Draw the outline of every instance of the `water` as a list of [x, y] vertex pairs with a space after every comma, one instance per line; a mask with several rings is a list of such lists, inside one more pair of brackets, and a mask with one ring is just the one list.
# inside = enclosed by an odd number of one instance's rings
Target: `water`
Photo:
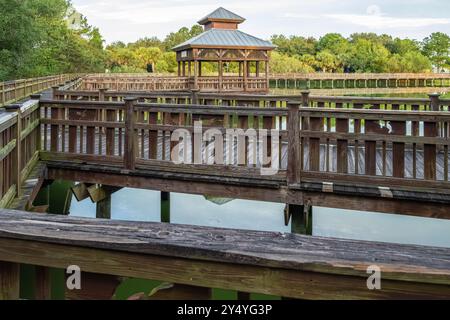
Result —
[[[236, 199], [208, 199], [204, 196], [178, 193], [170, 193], [170, 201], [161, 201], [161, 192], [141, 189], [124, 188], [113, 194], [111, 198], [111, 218], [115, 220], [131, 220], [135, 221], [170, 222], [176, 224], [187, 224], [205, 226], [279, 232], [291, 232], [291, 224], [284, 226], [284, 204]], [[422, 245], [445, 247], [450, 247], [450, 221], [409, 216], [315, 207], [312, 214], [312, 235], [317, 236]], [[137, 279], [128, 279], [117, 288], [115, 299], [126, 299], [137, 292], [150, 292], [162, 282]], [[96, 214], [96, 206], [88, 199], [78, 202], [73, 196], [69, 211], [71, 216], [95, 218]], [[212, 289], [213, 299], [227, 300], [237, 300], [237, 292], [228, 290]], [[281, 299], [280, 297], [252, 294], [251, 300]]]
[[[400, 215], [317, 207], [313, 207], [313, 236], [319, 236], [352, 239], [445, 247], [450, 247], [450, 221], [435, 219]], [[223, 204], [217, 204], [200, 195], [194, 195], [178, 193], [170, 193], [170, 222], [176, 224], [186, 224], [215, 227], [280, 232], [291, 232], [291, 224], [284, 226], [284, 204], [236, 199]], [[111, 218], [115, 220], [124, 220], [161, 222], [161, 199], [159, 191], [124, 188], [112, 195], [112, 207]], [[94, 218], [96, 214], [95, 205], [89, 199], [79, 202], [73, 197], [70, 208], [70, 215], [74, 216]]]

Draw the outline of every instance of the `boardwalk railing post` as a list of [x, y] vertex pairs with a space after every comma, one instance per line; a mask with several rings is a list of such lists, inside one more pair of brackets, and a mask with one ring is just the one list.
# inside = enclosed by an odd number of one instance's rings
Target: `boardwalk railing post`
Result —
[[14, 172], [15, 176], [14, 180], [16, 184], [16, 193], [17, 197], [20, 196], [21, 186], [21, 169], [22, 171], [21, 162], [22, 164], [21, 155], [21, 134], [22, 130], [21, 125], [21, 104], [13, 104], [4, 107], [9, 112], [17, 112], [16, 136], [15, 159], [15, 163], [14, 161], [15, 168]]
[[138, 98], [132, 97], [128, 97], [124, 99], [125, 103], [125, 137], [124, 144], [125, 142], [124, 149], [124, 164], [126, 170], [134, 170], [135, 168], [136, 157], [135, 134], [134, 125], [135, 123], [134, 106]]
[[[36, 134], [36, 149], [37, 151], [41, 151], [42, 145], [42, 138], [40, 128], [40, 126], [38, 126], [38, 134]], [[34, 94], [30, 95], [30, 97], [31, 100], [37, 100], [39, 104], [39, 119], [43, 118], [42, 117], [40, 109], [40, 101], [42, 97], [42, 95], [40, 94]]]
[[287, 178], [287, 183], [290, 185], [295, 184], [299, 184], [301, 179], [300, 174], [300, 133], [300, 119], [299, 108], [300, 102], [288, 102], [288, 122], [287, 126], [288, 132], [288, 155]]
[[433, 94], [429, 94], [430, 100], [430, 111], [440, 111], [440, 94], [438, 93], [431, 93]]
[[302, 100], [302, 106], [304, 107], [308, 107], [309, 105], [309, 99], [310, 91], [303, 91], [301, 92]]
[[[424, 178], [427, 180], [436, 180], [436, 160], [437, 146], [434, 144], [424, 144]], [[438, 123], [434, 122], [424, 122], [424, 137], [438, 137], [439, 133]], [[440, 94], [435, 93], [429, 94], [430, 100], [430, 111], [439, 111], [440, 107]]]
[[57, 91], [59, 90], [59, 86], [53, 86], [52, 89], [52, 100], [58, 100]]
[[200, 90], [196, 89], [192, 89], [191, 92], [191, 103], [192, 105], [196, 105], [199, 104], [198, 95], [198, 94]]

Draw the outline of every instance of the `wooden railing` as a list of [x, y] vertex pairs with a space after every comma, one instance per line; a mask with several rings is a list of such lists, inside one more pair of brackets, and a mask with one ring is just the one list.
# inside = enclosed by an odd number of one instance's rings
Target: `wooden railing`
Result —
[[[220, 174], [224, 172], [244, 176], [261, 177], [261, 168], [278, 168], [278, 173], [265, 179], [285, 180], [291, 186], [313, 181], [335, 184], [355, 183], [377, 187], [396, 187], [449, 192], [449, 100], [443, 100], [434, 94], [430, 99], [375, 99], [361, 98], [311, 97], [306, 93], [286, 109], [290, 97], [282, 96], [219, 95], [199, 95], [194, 97], [185, 93], [163, 95], [155, 94], [140, 94], [136, 97], [124, 99], [121, 93], [101, 91], [94, 95], [88, 92], [63, 91], [54, 89], [54, 100], [29, 101], [21, 109], [21, 147], [17, 148], [17, 114], [3, 112], [0, 134], [2, 170], [1, 198], [8, 202], [17, 190], [18, 172], [22, 172], [32, 160], [37, 160], [36, 151], [41, 150], [41, 159], [80, 160], [114, 164], [130, 169], [159, 165], [178, 170], [210, 172]], [[201, 134], [214, 127], [214, 139], [209, 137], [211, 142], [220, 137], [217, 148], [209, 149], [205, 146], [196, 151], [193, 149], [194, 123], [202, 120]], [[238, 138], [228, 129], [242, 129], [245, 134], [248, 129], [267, 129], [263, 144], [249, 133]], [[180, 128], [192, 136], [179, 137], [180, 145], [170, 138]], [[181, 164], [173, 164], [174, 155], [183, 160]], [[208, 105], [191, 104], [193, 99]], [[65, 98], [77, 100], [57, 100]], [[13, 105], [9, 110], [17, 110]]]
[[[66, 74], [61, 74], [63, 75], [50, 76], [38, 78], [18, 80], [8, 81], [4, 82], [0, 82], [0, 107], [8, 104], [22, 99], [30, 95], [58, 85], [62, 84], [80, 77], [80, 75]], [[72, 89], [74, 87], [67, 87], [68, 89]]]
[[[448, 299], [450, 295], [450, 249], [429, 247], [303, 236], [299, 235], [143, 222], [125, 222], [51, 215], [34, 214], [0, 209], [0, 299], [19, 299], [20, 275], [20, 264], [36, 265], [35, 293], [37, 299], [49, 299], [51, 289], [65, 290], [66, 299], [111, 299], [125, 277], [162, 281], [166, 284], [139, 296], [143, 299], [211, 299], [211, 288], [216, 288], [302, 299]], [[79, 266], [81, 273], [81, 290], [70, 290], [64, 287], [65, 281], [52, 283], [48, 274], [42, 271], [47, 267], [66, 269], [70, 266]], [[369, 291], [367, 278], [375, 271], [381, 271], [381, 289]]]
[[[431, 88], [448, 91], [450, 87], [450, 73], [404, 73], [382, 74], [358, 73], [313, 73], [311, 74], [271, 74], [268, 79], [264, 78], [248, 77], [245, 85], [243, 78], [228, 74], [219, 81], [219, 77], [205, 76], [197, 77], [197, 88], [206, 92], [262, 92], [267, 93], [268, 88], [273, 89], [292, 89], [299, 90], [310, 89], [317, 94], [348, 94], [405, 93], [430, 93]], [[84, 77], [83, 88], [89, 90], [97, 90], [101, 88], [107, 88], [113, 90], [139, 91], [172, 90], [186, 90], [195, 88], [194, 77], [178, 77], [171, 75], [149, 74], [95, 74]]]
[[450, 79], [450, 73], [326, 73], [319, 72], [315, 73], [294, 73], [272, 74], [270, 75], [270, 79], [308, 79], [312, 80], [325, 79], [359, 79], [363, 80], [374, 79]]
[[102, 77], [94, 77], [88, 76], [83, 78], [82, 89], [87, 90], [94, 90], [105, 89], [121, 91], [170, 91], [185, 90], [189, 89], [189, 77], [183, 77], [168, 76], [164, 77], [144, 76], [138, 77], [123, 77], [116, 75], [105, 75]]
[[36, 100], [31, 100], [22, 105], [10, 105], [6, 107], [7, 112], [0, 112], [0, 208], [5, 207], [10, 203], [12, 199], [20, 194], [20, 187], [39, 158], [39, 152], [41, 148], [40, 115], [39, 102]]
[[[186, 138], [175, 153], [198, 168], [218, 172], [234, 167], [242, 168], [236, 173], [258, 175], [261, 166], [273, 166], [280, 169], [275, 178], [282, 176], [294, 185], [307, 181], [318, 181], [332, 183], [358, 183], [380, 187], [391, 186], [420, 189], [433, 188], [448, 191], [449, 187], [448, 167], [449, 125], [448, 101], [432, 95], [431, 100], [392, 99], [388, 100], [366, 100], [357, 97], [347, 101], [330, 97], [326, 102], [324, 97], [310, 98], [305, 94], [303, 106], [301, 102], [288, 104], [290, 108], [249, 106], [185, 105], [138, 102], [138, 98], [131, 98], [116, 102], [104, 101], [40, 101], [43, 111], [44, 141], [43, 145], [48, 157], [60, 159], [80, 159], [121, 164], [132, 171], [137, 165], [145, 166], [159, 162], [182, 169], [183, 165], [173, 165], [170, 156], [178, 144], [171, 140], [172, 133], [178, 129], [184, 129], [192, 135], [195, 121], [203, 121], [202, 135], [207, 129], [216, 128], [223, 144], [208, 157], [216, 160], [215, 165], [209, 166], [200, 163], [201, 155], [192, 153], [192, 139]], [[271, 161], [266, 159], [261, 163], [256, 143], [247, 135], [241, 142], [239, 156], [232, 161], [216, 163], [221, 159], [232, 157], [230, 152], [238, 147], [238, 141], [231, 140], [226, 130], [231, 128], [248, 129], [268, 129], [269, 133], [262, 147], [269, 158], [277, 151], [278, 157]], [[272, 150], [271, 142], [280, 140], [279, 150]], [[262, 103], [254, 98], [254, 106]], [[278, 129], [277, 133], [270, 133], [270, 129]], [[206, 153], [206, 149], [197, 152]]]
[[[106, 89], [120, 91], [172, 91], [187, 90], [191, 89], [195, 86], [193, 77], [181, 77], [165, 76], [161, 77], [151, 76], [137, 76], [133, 77], [129, 76], [122, 77], [119, 75], [104, 75], [103, 77], [95, 76], [88, 76], [83, 79], [82, 88], [85, 90], [91, 90]], [[237, 77], [231, 77], [227, 76], [222, 78], [220, 81], [218, 77], [197, 77], [197, 85], [199, 90], [207, 92], [243, 92], [245, 84], [243, 78]], [[264, 78], [253, 78], [251, 77], [247, 79], [247, 86], [246, 90], [250, 92], [263, 92], [267, 90], [268, 81]]]

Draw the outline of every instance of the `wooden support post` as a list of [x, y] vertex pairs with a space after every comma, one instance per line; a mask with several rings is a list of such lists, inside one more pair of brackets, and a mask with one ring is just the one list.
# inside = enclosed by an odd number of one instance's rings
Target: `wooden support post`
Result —
[[134, 170], [136, 161], [135, 131], [134, 127], [135, 121], [134, 106], [137, 99], [134, 97], [126, 97], [125, 100], [125, 133], [124, 156], [124, 165], [126, 170]]
[[302, 91], [301, 93], [302, 101], [302, 105], [300, 106], [305, 107], [309, 107], [309, 101], [310, 91], [306, 90], [308, 91]]
[[269, 92], [270, 87], [269, 70], [269, 62], [267, 59], [265, 62], [265, 70], [266, 86], [266, 92]]
[[0, 300], [18, 300], [20, 292], [20, 268], [19, 264], [6, 262], [0, 262]]
[[35, 269], [35, 299], [38, 300], [50, 300], [51, 298], [51, 283], [50, 270], [48, 267], [36, 266]]
[[109, 194], [105, 198], [101, 200], [96, 203], [96, 218], [103, 219], [111, 219], [111, 195]]
[[300, 125], [299, 102], [288, 102], [288, 122], [287, 126], [288, 132], [288, 155], [287, 176], [287, 180], [288, 184], [300, 184], [301, 178], [301, 173], [300, 148]]
[[168, 192], [161, 192], [161, 222], [166, 223], [170, 223], [170, 193]]
[[221, 59], [218, 63], [218, 70], [219, 74], [218, 81], [218, 92], [222, 92], [223, 88], [223, 62]]
[[197, 89], [198, 87], [198, 78], [199, 70], [198, 72], [199, 66], [199, 62], [195, 60], [194, 63], [194, 89]]
[[248, 77], [247, 72], [247, 65], [248, 63], [245, 59], [243, 62], [243, 86], [244, 92], [246, 92], [248, 88], [247, 77]]
[[[392, 142], [392, 150], [393, 172], [393, 177], [401, 178], [405, 178], [405, 143], [401, 142]], [[394, 135], [398, 135], [402, 136], [406, 134], [406, 121], [391, 121], [392, 133]], [[397, 104], [392, 105], [392, 110], [399, 110], [399, 105]]]
[[21, 138], [22, 126], [21, 107], [20, 103], [11, 105], [5, 106], [6, 111], [11, 112], [17, 112], [16, 134], [15, 132], [16, 145], [14, 153], [15, 157], [14, 164], [14, 181], [16, 188], [16, 197], [19, 197], [21, 194], [21, 174], [22, 168], [21, 149]]
[[308, 201], [304, 206], [294, 205], [288, 205], [289, 214], [291, 217], [291, 232], [297, 234], [308, 235], [312, 235], [312, 207]]
[[191, 103], [192, 105], [196, 105], [200, 103], [199, 102], [198, 95], [199, 91], [198, 89], [195, 89], [191, 90]]
[[[435, 144], [424, 144], [424, 178], [427, 180], [436, 180], [436, 158], [437, 148]], [[439, 132], [438, 127], [438, 123], [434, 122], [424, 122], [424, 136], [429, 137], [437, 137]], [[436, 93], [429, 95], [430, 99], [430, 111], [439, 111], [440, 107], [440, 95]]]

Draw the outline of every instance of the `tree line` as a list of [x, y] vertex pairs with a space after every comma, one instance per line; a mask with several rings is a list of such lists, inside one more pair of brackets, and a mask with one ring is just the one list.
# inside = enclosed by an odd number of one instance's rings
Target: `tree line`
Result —
[[274, 44], [278, 46], [277, 50], [272, 57], [273, 63], [272, 71], [277, 72], [367, 72], [371, 73], [394, 72], [419, 72], [440, 71], [450, 68], [450, 38], [446, 33], [436, 32], [421, 41], [409, 39], [394, 38], [387, 34], [378, 35], [374, 33], [355, 33], [346, 38], [337, 33], [329, 33], [318, 39], [298, 36], [287, 37], [283, 35], [274, 35], [271, 39]]
[[[107, 46], [98, 28], [91, 26], [83, 16], [74, 10], [69, 0], [0, 0], [0, 81], [5, 80], [64, 73], [121, 72], [146, 72], [175, 73], [177, 69], [176, 55], [170, 50], [175, 46], [199, 34], [203, 31], [201, 26], [185, 27], [169, 34], [162, 40], [155, 37], [146, 37], [131, 43], [115, 42]], [[329, 33], [318, 39], [310, 37], [275, 35], [270, 40], [278, 47], [272, 54], [270, 69], [274, 73], [305, 72], [423, 72], [449, 70], [450, 66], [450, 36], [441, 32], [436, 32], [421, 41], [406, 39], [394, 38], [388, 35], [378, 35], [374, 33], [356, 33], [347, 38], [337, 33]], [[205, 73], [217, 71], [217, 64], [205, 64]], [[235, 72], [236, 66], [226, 66], [228, 72]]]

